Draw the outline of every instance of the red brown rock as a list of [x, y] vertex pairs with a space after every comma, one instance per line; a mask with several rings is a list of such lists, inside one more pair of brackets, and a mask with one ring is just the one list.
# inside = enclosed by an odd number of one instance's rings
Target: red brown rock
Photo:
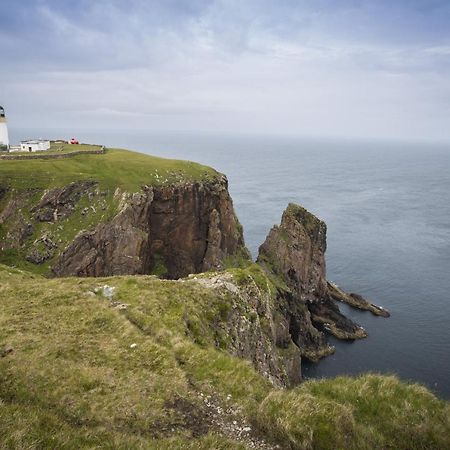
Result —
[[169, 278], [178, 278], [186, 275], [221, 267], [224, 259], [241, 253], [249, 255], [245, 248], [242, 231], [234, 212], [225, 177], [220, 177], [210, 182], [173, 185], [146, 188], [140, 193], [122, 194], [120, 210], [113, 219], [106, 223], [99, 224], [93, 231], [81, 232], [60, 256], [52, 270], [56, 276], [103, 276], [125, 274], [147, 274], [152, 273]]
[[[303, 208], [290, 203], [284, 212], [279, 226], [274, 226], [259, 250], [258, 263], [261, 264], [279, 287], [282, 299], [281, 303], [284, 315], [289, 318], [291, 339], [299, 346], [303, 356], [311, 360], [316, 360], [331, 353], [332, 349], [326, 342], [322, 329], [340, 339], [352, 340], [366, 337], [367, 333], [363, 328], [343, 315], [335, 302], [338, 291], [327, 282], [325, 258], [326, 244], [326, 224]], [[339, 290], [342, 295], [339, 299], [353, 306], [379, 312], [380, 308], [367, 302], [356, 294], [347, 294]]]

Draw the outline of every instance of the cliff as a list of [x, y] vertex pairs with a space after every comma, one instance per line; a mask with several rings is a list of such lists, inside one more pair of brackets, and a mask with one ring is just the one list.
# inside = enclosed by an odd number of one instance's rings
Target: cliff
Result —
[[[290, 204], [259, 250], [258, 263], [251, 263], [227, 188], [227, 179], [212, 169], [194, 163], [162, 159], [109, 148], [102, 155], [80, 155], [58, 160], [1, 161], [0, 170], [0, 263], [0, 298], [0, 448], [45, 448], [272, 449], [449, 448], [449, 404], [439, 400], [424, 387], [402, 383], [397, 378], [372, 375], [301, 383], [301, 358], [317, 360], [335, 350], [326, 341], [326, 332], [346, 340], [364, 337], [367, 333], [340, 313], [336, 300], [387, 317], [389, 312], [352, 293], [348, 294], [325, 278], [326, 225], [302, 207]], [[53, 275], [52, 280], [37, 274]]]
[[[326, 225], [302, 207], [290, 203], [283, 215], [280, 225], [273, 227], [260, 249], [258, 262], [265, 271], [264, 277], [250, 262], [240, 225], [235, 215], [225, 176], [209, 168], [188, 162], [169, 160], [118, 150], [107, 150], [101, 155], [77, 155], [70, 159], [50, 161], [4, 161], [0, 167], [2, 177], [0, 193], [0, 261], [39, 273], [54, 276], [98, 277], [116, 275], [152, 274], [169, 279], [178, 279], [188, 275], [237, 266], [244, 267], [249, 281], [238, 286], [227, 274], [218, 274], [210, 288], [218, 289], [225, 295], [238, 297], [240, 306], [247, 305], [245, 314], [233, 314], [243, 308], [232, 309], [223, 324], [232, 340], [226, 346], [227, 350], [250, 361], [276, 385], [285, 386], [297, 383], [301, 380], [300, 366], [301, 357], [316, 361], [334, 352], [334, 348], [328, 344], [325, 332], [342, 339], [358, 339], [367, 335], [366, 331], [342, 315], [334, 300], [342, 301], [379, 314], [388, 313], [355, 294], [347, 294], [326, 280], [325, 252], [326, 248]], [[24, 173], [32, 169], [35, 177], [27, 179]], [[203, 283], [212, 283], [206, 277], [201, 277]]]
[[258, 261], [283, 279], [296, 297], [303, 302], [314, 302], [326, 296], [327, 284], [325, 276], [326, 268], [325, 260], [326, 242], [326, 224], [300, 206], [290, 203], [283, 213], [280, 225], [272, 228], [259, 250]]
[[156, 187], [145, 186], [141, 192], [133, 193], [123, 193], [118, 189], [114, 195], [119, 203], [117, 214], [110, 220], [99, 224], [92, 230], [80, 232], [60, 255], [52, 268], [53, 273], [58, 276], [101, 276], [119, 274], [144, 274], [152, 273], [169, 278], [178, 278], [194, 273], [221, 268], [225, 259], [242, 254], [248, 257], [245, 248], [241, 229], [235, 216], [231, 199], [228, 192], [226, 178], [222, 176], [203, 183], [198, 182]]
[[[244, 243], [242, 230], [234, 212], [226, 177], [209, 168], [189, 162], [166, 160], [119, 150], [107, 150], [103, 155], [78, 155], [65, 160], [45, 161], [3, 161], [0, 167], [0, 262], [17, 265], [31, 271], [59, 276], [99, 276], [121, 274], [155, 274], [169, 278], [178, 278], [189, 274], [220, 268], [236, 259], [249, 259]], [[27, 180], [26, 170], [32, 170], [35, 175]], [[49, 166], [53, 171], [45, 182]]]
[[29, 448], [88, 449], [92, 448], [169, 449], [348, 449], [448, 449], [450, 444], [450, 406], [422, 386], [404, 383], [392, 376], [368, 375], [305, 382], [293, 389], [279, 389], [291, 369], [297, 367], [296, 346], [290, 344], [284, 320], [272, 314], [279, 298], [274, 285], [257, 265], [174, 280], [167, 280], [148, 275], [101, 278], [47, 278], [0, 265], [0, 448]]
[[327, 332], [340, 339], [354, 340], [366, 337], [367, 333], [363, 328], [341, 314], [335, 300], [345, 302], [360, 309], [367, 309], [379, 315], [389, 316], [387, 311], [368, 302], [357, 294], [348, 294], [326, 281], [326, 265], [325, 261], [326, 241], [326, 224], [300, 206], [290, 203], [283, 214], [280, 225], [272, 228], [259, 250], [258, 262], [278, 286], [285, 304], [283, 309], [290, 322], [290, 332], [293, 340], [301, 350], [302, 355], [312, 360], [316, 360], [333, 352], [333, 348], [328, 345], [323, 332]]

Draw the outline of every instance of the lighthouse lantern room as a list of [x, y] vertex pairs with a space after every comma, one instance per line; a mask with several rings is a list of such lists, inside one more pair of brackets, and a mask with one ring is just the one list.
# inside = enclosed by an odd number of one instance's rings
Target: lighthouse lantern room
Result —
[[0, 150], [5, 148], [5, 146], [7, 150], [9, 147], [9, 139], [7, 126], [5, 113], [4, 109], [1, 105], [0, 108]]

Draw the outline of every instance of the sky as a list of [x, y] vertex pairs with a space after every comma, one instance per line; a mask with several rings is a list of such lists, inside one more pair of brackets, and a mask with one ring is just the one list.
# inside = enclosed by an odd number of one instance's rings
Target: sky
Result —
[[0, 0], [0, 104], [4, 106], [11, 126], [40, 128], [139, 129], [162, 132], [173, 130], [194, 132], [291, 134], [304, 136], [450, 140], [450, 0], [159, 0]]

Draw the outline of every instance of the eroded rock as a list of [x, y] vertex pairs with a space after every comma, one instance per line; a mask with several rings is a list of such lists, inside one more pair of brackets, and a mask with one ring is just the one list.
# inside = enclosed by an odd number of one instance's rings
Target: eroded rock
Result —
[[289, 204], [284, 212], [279, 226], [274, 226], [259, 250], [258, 262], [266, 271], [278, 287], [284, 306], [281, 312], [290, 320], [289, 334], [301, 351], [303, 356], [314, 361], [331, 353], [334, 349], [328, 345], [322, 330], [340, 339], [350, 340], [363, 338], [367, 336], [366, 330], [343, 315], [334, 300], [340, 300], [358, 308], [370, 310], [375, 314], [388, 316], [387, 311], [368, 302], [356, 294], [348, 294], [326, 281], [325, 253], [326, 249], [326, 224], [298, 205]]
[[74, 210], [76, 204], [84, 194], [86, 194], [92, 190], [98, 183], [94, 181], [86, 181], [84, 182], [74, 182], [65, 187], [52, 189], [45, 192], [40, 201], [31, 211], [34, 215], [35, 220], [42, 222], [55, 222], [69, 216]]
[[282, 299], [267, 290], [260, 288], [250, 275], [243, 281], [237, 282], [229, 272], [224, 272], [206, 277], [190, 278], [205, 287], [219, 291], [224, 296], [224, 303], [221, 314], [216, 321], [212, 321], [210, 325], [222, 337], [217, 344], [234, 355], [251, 361], [256, 370], [263, 374], [276, 386], [287, 386], [297, 384], [301, 379], [301, 356], [306, 350], [295, 344], [291, 337], [289, 319], [280, 310]]
[[27, 261], [28, 261], [34, 264], [41, 264], [50, 259], [54, 256], [55, 251], [58, 246], [49, 236], [45, 235], [36, 240], [35, 240], [26, 257]]
[[352, 293], [348, 294], [341, 289], [334, 283], [328, 282], [328, 288], [330, 296], [335, 300], [345, 303], [355, 308], [369, 311], [373, 314], [379, 316], [386, 317], [390, 317], [389, 311], [380, 306], [375, 305], [371, 303], [358, 294]]
[[325, 255], [326, 247], [326, 224], [300, 206], [290, 203], [283, 213], [281, 222], [279, 226], [274, 226], [259, 250], [258, 261], [282, 280], [299, 300], [303, 302], [309, 302], [326, 297], [327, 291]]
[[239, 252], [246, 252], [242, 232], [234, 212], [225, 176], [206, 183], [193, 183], [144, 188], [142, 192], [131, 194], [116, 191], [114, 195], [120, 204], [119, 211], [112, 220], [98, 225], [94, 230], [80, 232], [59, 257], [52, 270], [55, 275], [60, 276], [72, 275], [79, 276], [103, 276], [125, 274], [147, 274], [152, 273], [168, 278], [177, 278], [215, 268], [220, 268], [224, 259]]

